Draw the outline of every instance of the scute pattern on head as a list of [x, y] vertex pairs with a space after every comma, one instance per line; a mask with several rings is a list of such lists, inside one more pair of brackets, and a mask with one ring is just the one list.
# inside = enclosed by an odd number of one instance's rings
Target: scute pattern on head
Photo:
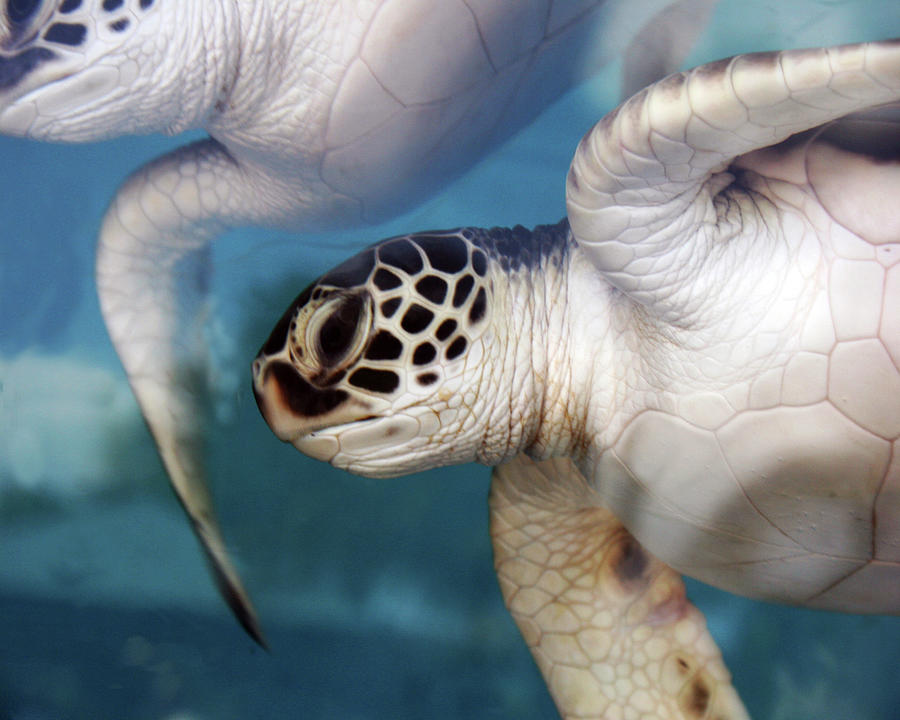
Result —
[[50, 59], [53, 55], [46, 46], [59, 46], [64, 51], [87, 46], [95, 36], [105, 40], [111, 36], [120, 35], [132, 27], [135, 19], [145, 12], [154, 4], [152, 0], [63, 0], [59, 2], [6, 3], [0, 21], [0, 50], [16, 51], [28, 44], [29, 49], [10, 58], [3, 58], [8, 62], [20, 60], [30, 53], [34, 58], [34, 50], [40, 48], [47, 51], [41, 58]]
[[400, 329], [394, 328], [392, 338], [408, 350], [395, 358], [420, 370], [432, 370], [416, 375], [415, 384], [424, 387], [432, 385], [440, 371], [431, 367], [441, 358], [452, 359], [461, 353], [449, 353], [450, 346], [465, 347], [477, 337], [482, 317], [466, 320], [476, 300], [475, 286], [484, 297], [485, 290], [473, 268], [486, 266], [485, 253], [468, 239], [464, 230], [447, 233], [427, 233], [388, 241], [378, 247], [379, 271], [390, 273], [402, 280], [400, 284], [386, 289], [395, 292], [381, 301], [382, 319], [387, 320], [397, 316]]
[[[497, 462], [531, 443], [537, 422], [518, 422], [524, 414], [536, 418], [531, 402], [544, 406], [539, 382], [531, 382], [516, 362], [533, 335], [547, 342], [545, 316], [531, 321], [518, 314], [514, 292], [533, 292], [540, 285], [558, 301], [564, 294], [553, 278], [559, 279], [572, 241], [566, 221], [528, 231], [523, 228], [464, 229], [422, 233], [392, 238], [369, 248], [325, 275], [302, 293], [277, 325], [254, 363], [254, 388], [260, 409], [276, 435], [305, 453], [370, 477], [409, 472], [426, 466], [470, 461]], [[300, 381], [285, 383], [270, 370], [288, 366]], [[305, 394], [330, 394], [317, 400], [284, 397], [294, 389]], [[329, 406], [326, 413], [313, 415], [305, 410]], [[490, 364], [485, 358], [500, 356], [510, 361]], [[345, 394], [343, 401], [329, 405], [338, 391]], [[523, 325], [509, 326], [516, 317]]]
[[335, 268], [302, 292], [277, 324], [254, 365], [256, 396], [265, 417], [281, 439], [293, 440], [317, 429], [368, 416], [378, 416], [410, 407], [438, 390], [441, 381], [462, 372], [462, 356], [485, 330], [491, 293], [486, 250], [471, 231], [465, 229], [401, 236], [374, 245]]
[[387, 373], [395, 373], [398, 364], [423, 368], [437, 359], [441, 347], [447, 360], [457, 356], [476, 336], [486, 312], [487, 290], [482, 279], [486, 272], [487, 261], [483, 250], [473, 243], [471, 232], [454, 230], [442, 233], [430, 232], [390, 239], [368, 249], [347, 261], [325, 275], [295, 301], [293, 308], [295, 315], [307, 302], [339, 289], [365, 288], [376, 304], [376, 315], [384, 322], [377, 331], [371, 332], [363, 354], [361, 369], [349, 381], [358, 388], [384, 394], [396, 391], [400, 381], [388, 382]]

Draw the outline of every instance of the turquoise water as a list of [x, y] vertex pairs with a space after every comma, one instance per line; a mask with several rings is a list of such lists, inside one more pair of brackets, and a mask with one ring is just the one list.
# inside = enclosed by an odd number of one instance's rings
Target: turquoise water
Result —
[[[562, 216], [564, 174], [577, 139], [614, 101], [616, 68], [563, 98], [533, 125], [431, 201], [384, 226], [335, 235], [304, 237], [258, 230], [233, 232], [215, 247], [218, 412], [210, 427], [210, 466], [222, 522], [260, 612], [272, 652], [260, 652], [235, 626], [212, 587], [193, 537], [168, 488], [101, 322], [92, 280], [94, 238], [106, 203], [128, 171], [184, 139], [140, 138], [82, 147], [54, 146], [0, 139], [0, 712], [0, 720], [76, 718], [220, 719], [258, 717], [349, 718], [553, 718], [552, 703], [502, 603], [492, 570], [485, 503], [489, 472], [481, 467], [446, 469], [391, 481], [363, 480], [307, 459], [275, 439], [259, 417], [249, 391], [246, 366], [286, 303], [311, 279], [360, 245], [397, 232], [444, 226], [552, 222]], [[705, 613], [755, 719], [889, 720], [900, 717], [900, 620], [893, 618], [843, 616], [754, 603], [690, 583], [690, 595]], [[773, 2], [723, 3], [693, 54], [694, 63], [742, 51], [900, 36], [900, 3], [891, 2]]]

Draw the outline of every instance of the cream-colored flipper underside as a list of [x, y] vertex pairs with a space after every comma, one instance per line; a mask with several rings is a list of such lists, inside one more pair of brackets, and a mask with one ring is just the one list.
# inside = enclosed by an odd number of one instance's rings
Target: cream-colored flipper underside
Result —
[[700, 612], [685, 597], [685, 587], [679, 575], [646, 552], [601, 502], [571, 461], [560, 457], [538, 463], [522, 455], [494, 470], [490, 499], [491, 528], [496, 568], [504, 599], [531, 650], [564, 719], [613, 718], [740, 720], [748, 717]]

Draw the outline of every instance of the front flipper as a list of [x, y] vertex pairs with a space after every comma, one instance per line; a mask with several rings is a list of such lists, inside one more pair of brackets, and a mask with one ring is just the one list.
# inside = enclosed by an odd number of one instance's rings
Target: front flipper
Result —
[[213, 510], [204, 469], [207, 352], [203, 334], [208, 288], [210, 240], [226, 227], [222, 219], [241, 210], [240, 172], [219, 144], [211, 140], [184, 147], [140, 169], [123, 185], [105, 216], [98, 245], [97, 280], [101, 308], [111, 336], [175, 490], [206, 553], [222, 595], [249, 634], [264, 646], [256, 614], [229, 556]]
[[746, 208], [735, 208], [729, 189], [736, 177], [728, 171], [739, 156], [781, 143], [795, 134], [815, 128], [848, 115], [900, 100], [900, 40], [826, 48], [741, 55], [670, 76], [643, 90], [603, 118], [580, 142], [567, 177], [567, 210], [573, 234], [592, 262], [612, 284], [671, 324], [682, 324], [690, 313], [704, 317], [697, 298], [698, 278], [713, 278], [713, 284], [723, 284], [703, 264], [711, 257], [721, 257], [723, 246], [753, 218], [762, 214], [749, 196]]
[[558, 459], [537, 463], [522, 455], [494, 470], [490, 501], [492, 536], [496, 567], [504, 599], [534, 656], [563, 718], [659, 717], [664, 718], [734, 720], [748, 718], [701, 613], [686, 600], [683, 582], [677, 573], [646, 552], [600, 501], [570, 460]]

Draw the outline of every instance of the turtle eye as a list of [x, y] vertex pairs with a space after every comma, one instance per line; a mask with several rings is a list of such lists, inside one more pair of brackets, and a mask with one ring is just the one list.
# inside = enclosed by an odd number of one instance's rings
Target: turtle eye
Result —
[[6, 14], [10, 23], [14, 25], [23, 25], [33, 18], [42, 5], [41, 0], [7, 0], [6, 7]]
[[306, 338], [307, 347], [312, 348], [323, 369], [334, 369], [356, 356], [361, 351], [368, 333], [371, 317], [367, 297], [360, 293], [346, 294], [342, 293], [328, 299], [316, 310], [307, 327]]
[[27, 43], [34, 39], [36, 30], [40, 29], [53, 15], [56, 9], [56, 2], [51, 3], [41, 0], [0, 0], [0, 6], [2, 10], [0, 14], [0, 47], [7, 51], [13, 51], [19, 48], [20, 44]]

